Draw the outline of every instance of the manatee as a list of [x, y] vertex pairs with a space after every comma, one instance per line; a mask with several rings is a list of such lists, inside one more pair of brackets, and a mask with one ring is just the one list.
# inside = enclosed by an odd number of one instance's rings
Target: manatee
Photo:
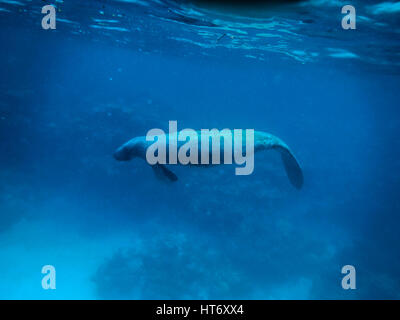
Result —
[[[288, 146], [279, 138], [266, 132], [260, 131], [254, 131], [254, 153], [265, 150], [273, 149], [280, 153], [284, 168], [290, 182], [295, 188], [300, 189], [303, 184], [303, 175], [302, 170], [296, 158]], [[128, 141], [118, 148], [113, 155], [116, 160], [121, 161], [128, 161], [137, 157], [146, 161], [146, 151], [148, 147], [154, 143], [154, 141], [146, 141], [146, 136], [139, 136]], [[178, 177], [164, 164], [157, 163], [151, 166], [156, 176], [160, 178], [165, 178], [168, 180], [173, 182], [178, 180]], [[190, 165], [209, 166], [214, 165], [210, 159], [209, 164], [202, 164], [200, 160], [200, 138], [199, 139], [199, 159], [198, 164], [192, 164]], [[169, 134], [166, 134], [166, 147], [167, 157], [169, 160]], [[224, 145], [221, 141], [220, 145], [221, 163], [223, 163]], [[176, 147], [179, 148], [187, 142], [185, 141], [178, 141]], [[212, 150], [210, 142], [209, 159], [212, 158], [211, 152]], [[244, 140], [242, 144], [246, 144]], [[200, 132], [197, 133], [200, 137]], [[168, 165], [169, 161], [166, 162]]]

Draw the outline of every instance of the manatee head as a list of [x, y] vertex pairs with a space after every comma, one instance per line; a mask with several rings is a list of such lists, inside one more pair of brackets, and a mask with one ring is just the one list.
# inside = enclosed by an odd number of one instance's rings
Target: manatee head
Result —
[[137, 156], [139, 151], [140, 147], [136, 138], [134, 138], [121, 146], [115, 151], [113, 155], [116, 160], [121, 161], [128, 161], [132, 159]]

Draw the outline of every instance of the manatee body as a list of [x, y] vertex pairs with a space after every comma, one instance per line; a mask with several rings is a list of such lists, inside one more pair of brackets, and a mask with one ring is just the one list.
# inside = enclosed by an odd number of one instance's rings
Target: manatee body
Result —
[[[254, 131], [254, 152], [273, 149], [279, 152], [287, 175], [292, 185], [298, 189], [302, 188], [303, 182], [303, 175], [302, 170], [298, 162], [288, 146], [279, 138], [271, 134], [260, 131]], [[146, 141], [146, 136], [139, 136], [128, 141], [117, 149], [114, 154], [114, 158], [119, 161], [128, 161], [136, 157], [141, 158], [146, 161], [146, 151], [148, 147], [154, 143], [154, 141]], [[177, 176], [163, 164], [151, 165], [157, 177], [166, 177], [169, 181], [174, 181], [178, 180]], [[167, 159], [169, 159], [169, 135], [166, 133], [166, 145]], [[221, 141], [220, 146], [221, 163], [223, 163], [223, 148], [224, 144]], [[177, 141], [177, 149], [178, 149], [187, 142], [185, 141]], [[209, 158], [210, 160], [212, 157], [212, 149], [210, 143]], [[199, 164], [197, 165], [205, 166], [199, 159]], [[200, 159], [200, 138], [199, 140], [199, 157]], [[209, 160], [210, 165], [215, 165]], [[245, 140], [243, 140], [243, 144], [245, 144]]]

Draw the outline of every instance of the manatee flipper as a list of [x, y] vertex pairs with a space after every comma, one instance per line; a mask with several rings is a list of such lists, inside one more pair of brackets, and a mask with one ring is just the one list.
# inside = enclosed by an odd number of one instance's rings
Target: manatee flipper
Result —
[[283, 162], [286, 173], [292, 185], [298, 189], [302, 188], [303, 182], [303, 175], [302, 170], [297, 160], [294, 156], [289, 149], [283, 146], [280, 146], [276, 148], [280, 152], [282, 161]]
[[166, 178], [170, 181], [174, 182], [178, 180], [178, 177], [170, 170], [164, 165], [160, 164], [154, 164], [156, 165], [152, 165], [152, 168], [154, 173], [158, 179], [163, 180]]

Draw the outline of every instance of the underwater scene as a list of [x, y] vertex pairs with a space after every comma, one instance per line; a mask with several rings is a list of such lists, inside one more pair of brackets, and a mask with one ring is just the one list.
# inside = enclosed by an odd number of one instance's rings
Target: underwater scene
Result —
[[[400, 299], [400, 2], [388, 0], [330, 0], [230, 2], [154, 0], [0, 0], [0, 299]], [[148, 165], [137, 145], [127, 150], [134, 137], [144, 137], [153, 128], [169, 132], [170, 121], [176, 121], [177, 129], [254, 129], [256, 154], [252, 174], [234, 174], [239, 165]], [[53, 273], [54, 287], [43, 280], [49, 270]], [[354, 277], [344, 280], [349, 269]], [[346, 4], [352, 8], [341, 12]]]

